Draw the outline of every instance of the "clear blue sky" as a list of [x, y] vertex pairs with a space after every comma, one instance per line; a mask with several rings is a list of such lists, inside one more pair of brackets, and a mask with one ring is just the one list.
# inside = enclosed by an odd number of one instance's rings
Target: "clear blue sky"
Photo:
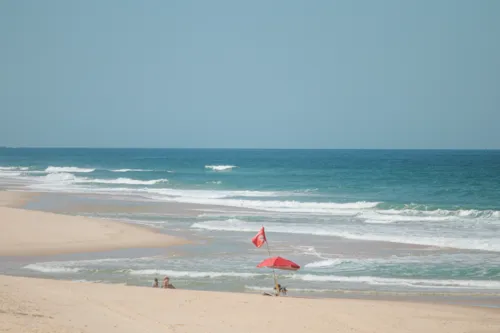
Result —
[[500, 0], [444, 0], [244, 1], [226, 0], [132, 1], [118, 0], [68, 1], [2, 0], [0, 6], [0, 145], [17, 146], [155, 147], [356, 148], [500, 148]]

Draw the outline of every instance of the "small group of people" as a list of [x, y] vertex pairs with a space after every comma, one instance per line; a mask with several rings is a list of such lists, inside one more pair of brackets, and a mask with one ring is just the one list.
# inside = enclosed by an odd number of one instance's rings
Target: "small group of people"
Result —
[[[161, 288], [170, 289], [176, 289], [170, 282], [170, 278], [167, 276], [165, 276], [163, 280], [163, 282]], [[155, 278], [153, 284], [153, 288], [157, 288], [159, 287], [159, 283], [158, 278]]]
[[[282, 287], [281, 284], [276, 284], [274, 288], [274, 294], [267, 293], [263, 293], [263, 295], [268, 296], [278, 296], [282, 295], [285, 296], [287, 295], [287, 291], [286, 287]], [[168, 289], [176, 289], [170, 282], [170, 278], [166, 275], [163, 280], [163, 282], [161, 288]], [[153, 284], [153, 288], [159, 288], [159, 282], [158, 278], [155, 278]]]

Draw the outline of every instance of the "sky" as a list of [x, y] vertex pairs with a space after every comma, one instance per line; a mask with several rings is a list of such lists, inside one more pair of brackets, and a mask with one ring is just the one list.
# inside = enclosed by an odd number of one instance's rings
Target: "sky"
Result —
[[418, 149], [462, 148], [500, 149], [500, 0], [384, 0], [248, 1], [86, 0], [1, 0], [0, 5], [0, 146], [63, 147], [286, 148], [377, 148]]

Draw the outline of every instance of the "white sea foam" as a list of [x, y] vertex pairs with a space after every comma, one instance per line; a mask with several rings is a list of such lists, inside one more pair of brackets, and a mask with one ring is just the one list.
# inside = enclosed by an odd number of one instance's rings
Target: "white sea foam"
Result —
[[234, 277], [237, 278], [251, 278], [259, 276], [268, 276], [266, 275], [253, 273], [237, 272], [213, 272], [209, 271], [205, 272], [195, 271], [175, 271], [171, 270], [151, 269], [146, 269], [142, 270], [131, 270], [128, 274], [135, 275], [159, 275], [163, 276], [166, 275], [170, 277], [176, 277], [199, 278], [206, 278], [204, 277], [213, 278]]
[[287, 278], [298, 280], [313, 282], [337, 282], [360, 283], [372, 285], [400, 286], [418, 288], [443, 288], [466, 289], [500, 289], [500, 281], [480, 280], [456, 280], [412, 279], [389, 278], [369, 276], [346, 276], [324, 275], [302, 274], [296, 274], [292, 275], [288, 275]]
[[111, 170], [109, 171], [121, 173], [130, 172], [147, 172], [152, 170], [140, 169], [114, 169], [116, 170]]
[[282, 195], [284, 194], [280, 192], [262, 191], [235, 191], [213, 190], [190, 190], [163, 188], [165, 189], [150, 189], [144, 191], [153, 194], [161, 195], [164, 197], [157, 197], [163, 201], [170, 201], [188, 203], [197, 203], [206, 200], [216, 202], [223, 201], [219, 199], [235, 197], [274, 197]]
[[376, 211], [363, 212], [355, 216], [358, 218], [364, 220], [365, 223], [380, 224], [386, 224], [400, 222], [435, 222], [448, 221], [454, 218], [451, 216], [432, 216], [420, 214], [418, 215], [416, 214], [404, 215], [405, 213], [400, 211], [400, 214], [395, 214], [392, 212], [381, 211], [380, 210]]
[[[168, 182], [168, 179], [145, 180], [147, 181], [136, 180], [112, 179], [106, 180], [78, 177], [71, 177], [67, 175], [63, 176], [57, 176], [59, 174], [54, 174], [56, 176], [46, 175], [50, 178], [45, 177], [45, 181], [50, 181], [54, 190], [61, 190], [84, 193], [90, 191], [108, 194], [134, 195], [139, 194], [154, 200], [172, 202], [179, 202], [194, 203], [206, 200], [217, 200], [230, 197], [270, 197], [283, 195], [279, 192], [249, 191], [235, 191], [195, 190], [189, 190], [165, 188], [129, 188], [125, 187], [105, 188], [94, 188], [81, 186], [77, 188], [61, 187], [57, 185], [64, 185], [68, 183], [83, 184], [87, 183], [120, 184], [128, 185], [132, 184], [143, 185], [151, 185], [163, 182]], [[61, 184], [57, 183], [58, 177], [61, 177]], [[32, 185], [33, 188], [38, 188], [38, 185]]]
[[23, 174], [19, 172], [9, 171], [4, 171], [0, 170], [0, 177], [7, 177], [5, 178], [14, 177], [18, 177], [22, 175]]
[[27, 167], [14, 166], [10, 166], [8, 167], [0, 167], [0, 170], [5, 171], [26, 171], [30, 169]]
[[127, 266], [129, 266], [133, 263], [141, 263], [154, 262], [156, 258], [152, 257], [141, 257], [137, 258], [113, 258], [91, 259], [78, 260], [58, 261], [39, 262], [35, 264], [31, 264], [24, 267], [24, 268], [36, 270], [49, 272], [56, 271], [71, 271], [74, 269], [78, 271], [86, 269], [90, 267], [95, 267], [112, 265], [117, 264]]
[[214, 171], [228, 171], [234, 169], [232, 168], [237, 168], [237, 166], [231, 165], [206, 165], [205, 167], [206, 169], [210, 169]]
[[[353, 216], [365, 209], [372, 208], [376, 206], [379, 202], [359, 202], [343, 203], [321, 202], [281, 201], [267, 201], [236, 199], [232, 199], [227, 196], [222, 196], [223, 191], [210, 191], [212, 198], [206, 195], [200, 196], [193, 196], [191, 191], [184, 196], [174, 197], [154, 197], [154, 199], [166, 201], [170, 201], [187, 203], [250, 208], [268, 211], [294, 213], [323, 214], [341, 216]], [[258, 196], [256, 191], [232, 191], [230, 196]], [[277, 192], [272, 196], [282, 196], [288, 194]], [[267, 197], [269, 192], [262, 192]]]
[[50, 166], [44, 170], [47, 173], [90, 173], [96, 170], [93, 168], [88, 168], [70, 167], [66, 167], [68, 166], [60, 167]]
[[77, 177], [74, 175], [70, 173], [65, 172], [61, 172], [59, 173], [50, 173], [43, 177], [43, 180], [47, 182], [54, 183], [64, 183], [62, 184], [68, 183], [72, 183], [76, 181]]
[[[109, 184], [139, 185], [152, 185], [165, 182], [168, 182], [168, 179], [142, 180], [133, 179], [127, 178], [105, 179], [96, 179], [85, 177], [78, 177], [73, 174], [65, 172], [59, 172], [57, 173], [50, 173], [43, 177], [44, 181], [52, 183], [66, 184], [71, 183], [86, 183]], [[129, 191], [131, 189], [123, 189]]]
[[418, 219], [420, 221], [445, 221], [450, 220], [449, 218], [457, 217], [464, 218], [480, 218], [487, 219], [489, 218], [496, 219], [500, 218], [500, 211], [490, 210], [459, 209], [455, 210], [447, 210], [443, 209], [431, 210], [403, 209], [401, 210], [393, 209], [386, 210], [378, 210], [374, 213], [385, 216], [390, 215], [400, 216], [404, 219], [405, 217]]
[[[323, 236], [330, 236], [356, 240], [377, 241], [430, 246], [454, 248], [500, 252], [500, 238], [456, 238], [437, 235], [433, 237], [413, 236], [405, 234], [393, 234], [369, 232], [357, 231], [345, 231], [334, 225], [316, 224], [297, 224], [293, 223], [271, 224], [267, 223], [265, 229], [271, 232]], [[217, 220], [194, 223], [191, 227], [197, 229], [202, 229], [216, 231], [255, 232], [259, 229], [260, 224], [252, 223], [236, 219], [230, 219], [226, 220]]]
[[14, 166], [10, 166], [8, 167], [0, 167], [0, 177], [11, 178], [16, 178], [22, 176], [30, 168], [26, 167]]
[[75, 273], [81, 271], [81, 268], [69, 267], [60, 266], [54, 265], [40, 264], [36, 263], [38, 264], [30, 264], [23, 267], [25, 269], [27, 269], [44, 273]]
[[306, 268], [322, 268], [335, 266], [343, 263], [347, 261], [343, 259], [324, 259], [326, 260], [317, 261], [309, 263], [304, 266]]
[[168, 179], [145, 180], [139, 180], [127, 178], [107, 179], [97, 179], [83, 178], [81, 179], [77, 179], [76, 182], [81, 183], [89, 183], [112, 184], [116, 184], [139, 185], [152, 185], [160, 183], [168, 182]]

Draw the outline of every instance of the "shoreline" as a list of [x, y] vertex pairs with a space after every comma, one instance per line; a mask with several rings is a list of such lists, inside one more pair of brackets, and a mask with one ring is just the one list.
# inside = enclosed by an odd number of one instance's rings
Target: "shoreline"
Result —
[[18, 208], [27, 202], [34, 194], [27, 194], [23, 192], [14, 192], [0, 191], [0, 227], [2, 231], [0, 235], [0, 256], [27, 256], [40, 255], [95, 252], [118, 249], [137, 248], [164, 248], [175, 245], [187, 244], [188, 240], [163, 234], [154, 229], [122, 222], [78, 216], [72, 216]]

